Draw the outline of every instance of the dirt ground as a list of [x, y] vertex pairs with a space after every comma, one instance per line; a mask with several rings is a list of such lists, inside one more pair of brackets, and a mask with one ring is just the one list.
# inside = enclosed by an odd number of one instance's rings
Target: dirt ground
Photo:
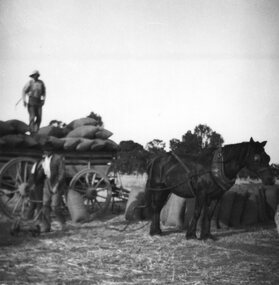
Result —
[[10, 222], [2, 217], [0, 225], [0, 284], [197, 284], [279, 284], [279, 238], [273, 224], [242, 229], [225, 229], [217, 230], [213, 228], [213, 233], [219, 239], [215, 241], [185, 240], [185, 232], [172, 229], [164, 229], [164, 235], [152, 237], [148, 234], [149, 230], [149, 221], [143, 221], [131, 223], [126, 222], [123, 213], [115, 214], [108, 213], [105, 219], [95, 221], [81, 225], [75, 225], [68, 221], [66, 232], [60, 232], [54, 220], [52, 232], [34, 238], [28, 233], [22, 233], [17, 237], [9, 235]]

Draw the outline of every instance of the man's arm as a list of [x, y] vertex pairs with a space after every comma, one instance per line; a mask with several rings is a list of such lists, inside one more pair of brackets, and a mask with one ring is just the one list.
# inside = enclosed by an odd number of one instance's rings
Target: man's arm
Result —
[[24, 106], [26, 107], [28, 102], [27, 97], [29, 96], [30, 86], [30, 80], [24, 87], [22, 93], [22, 97]]
[[46, 89], [45, 85], [43, 81], [41, 81], [42, 85], [42, 90], [41, 99], [40, 97], [42, 104], [43, 105], [44, 105], [46, 96]]

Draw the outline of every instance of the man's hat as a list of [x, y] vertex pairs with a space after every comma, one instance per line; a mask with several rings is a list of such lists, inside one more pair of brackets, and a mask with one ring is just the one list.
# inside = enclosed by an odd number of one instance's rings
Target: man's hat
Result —
[[34, 70], [29, 76], [30, 77], [34, 77], [36, 74], [39, 78], [40, 74], [38, 70]]

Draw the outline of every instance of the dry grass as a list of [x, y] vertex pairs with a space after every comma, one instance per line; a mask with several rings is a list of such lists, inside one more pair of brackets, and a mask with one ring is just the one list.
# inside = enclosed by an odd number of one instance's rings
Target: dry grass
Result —
[[149, 222], [139, 222], [127, 224], [123, 215], [108, 215], [104, 221], [97, 220], [87, 224], [79, 225], [68, 224], [69, 228], [66, 232], [55, 231], [55, 222], [53, 232], [34, 238], [26, 233], [16, 237], [11, 237], [8, 232], [9, 226], [8, 222], [3, 221], [1, 225], [0, 256], [0, 284], [279, 284], [279, 240], [274, 225], [237, 230], [213, 230], [214, 234], [218, 237], [218, 241], [214, 241], [185, 240], [185, 233], [169, 229], [165, 229], [163, 237], [150, 237], [148, 233], [149, 229]]

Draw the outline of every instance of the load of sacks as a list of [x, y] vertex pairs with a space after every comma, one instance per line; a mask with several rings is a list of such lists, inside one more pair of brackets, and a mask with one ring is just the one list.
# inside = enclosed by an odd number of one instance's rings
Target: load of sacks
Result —
[[[274, 216], [279, 206], [279, 185], [268, 186], [258, 183], [260, 184], [236, 184], [228, 191], [224, 194], [220, 202], [215, 209], [213, 220], [222, 227], [243, 227], [256, 224], [269, 222], [274, 220]], [[182, 198], [172, 193], [161, 212], [160, 218], [163, 225], [168, 227], [183, 228], [187, 228], [194, 214], [195, 198]], [[147, 209], [138, 208], [137, 206], [145, 204], [144, 197], [144, 188], [140, 191], [131, 191], [127, 204], [125, 214], [125, 218], [128, 220], [138, 220], [150, 218], [150, 214]]]
[[40, 128], [36, 134], [28, 135], [27, 133], [29, 129], [27, 124], [19, 120], [0, 121], [0, 148], [4, 149], [9, 148], [30, 148], [47, 149], [84, 152], [97, 151], [118, 151], [118, 145], [113, 140], [109, 139], [113, 134], [112, 132], [98, 125], [97, 121], [92, 118], [87, 117], [74, 120], [64, 128], [52, 126], [47, 126]]
[[[236, 184], [228, 191], [223, 195], [222, 199], [216, 208], [214, 215], [215, 221], [222, 227], [233, 227], [235, 228], [273, 221], [275, 212], [279, 201], [279, 185], [267, 186], [260, 184]], [[185, 199], [172, 194], [161, 212], [161, 220], [164, 225], [183, 228], [187, 228], [194, 212], [195, 200], [194, 198], [190, 199]]]

